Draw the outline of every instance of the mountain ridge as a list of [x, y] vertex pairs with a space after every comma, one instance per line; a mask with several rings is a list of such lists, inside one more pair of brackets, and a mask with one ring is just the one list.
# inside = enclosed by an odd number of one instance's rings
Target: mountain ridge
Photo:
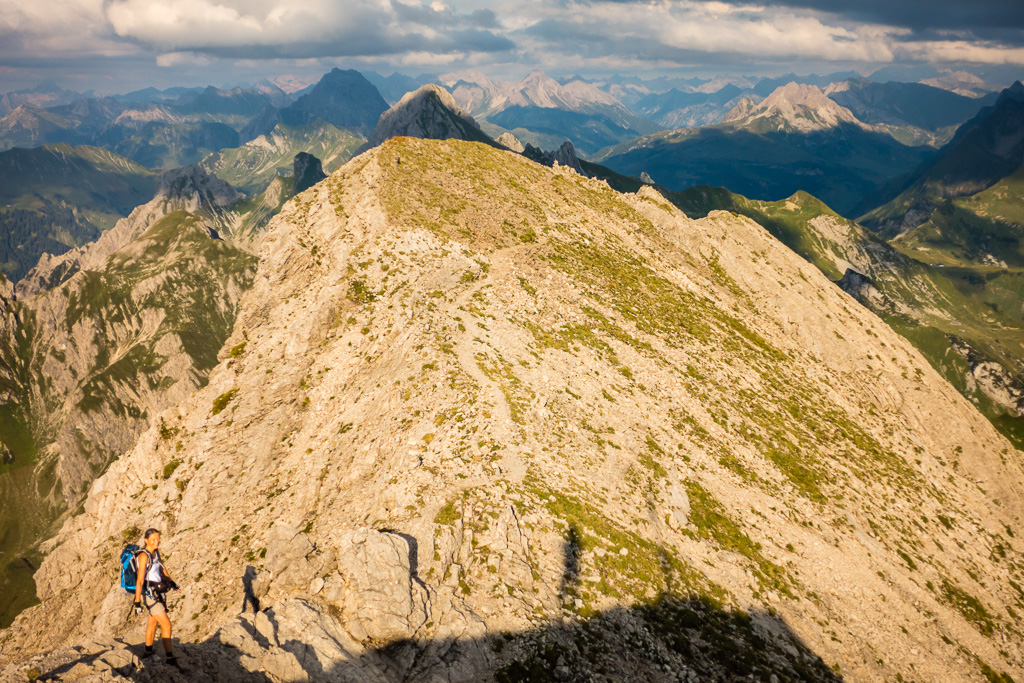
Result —
[[994, 104], [981, 109], [976, 116], [958, 128], [951, 141], [935, 155], [908, 174], [893, 181], [876, 196], [867, 198], [858, 209], [864, 212], [858, 220], [888, 236], [896, 236], [924, 222], [941, 200], [978, 193], [1016, 170], [1024, 163], [1024, 86], [1019, 81], [1002, 92]]

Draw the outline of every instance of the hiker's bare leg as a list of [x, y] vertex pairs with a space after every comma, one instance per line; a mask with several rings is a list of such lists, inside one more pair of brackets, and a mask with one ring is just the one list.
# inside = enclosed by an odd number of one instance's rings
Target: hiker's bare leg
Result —
[[161, 633], [161, 638], [165, 653], [169, 656], [172, 652], [171, 631], [171, 624], [166, 613], [161, 613], [156, 618], [159, 622]]
[[152, 647], [154, 643], [156, 630], [158, 623], [157, 618], [151, 615], [148, 620], [145, 643], [147, 647]]

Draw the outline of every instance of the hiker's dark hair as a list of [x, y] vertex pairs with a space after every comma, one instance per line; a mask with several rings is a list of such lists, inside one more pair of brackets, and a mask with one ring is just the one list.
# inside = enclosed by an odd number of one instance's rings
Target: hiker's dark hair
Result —
[[145, 532], [143, 536], [144, 540], [149, 538], [149, 537], [155, 533], [160, 533], [158, 529], [154, 528], [148, 528]]

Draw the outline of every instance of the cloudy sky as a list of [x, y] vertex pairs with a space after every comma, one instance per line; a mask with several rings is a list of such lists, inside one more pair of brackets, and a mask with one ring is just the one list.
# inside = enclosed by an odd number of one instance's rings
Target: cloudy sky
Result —
[[887, 66], [908, 65], [949, 70], [964, 69], [1000, 82], [1024, 75], [1024, 0], [771, 0], [751, 3], [744, 0], [344, 0], [0, 0], [0, 93], [51, 78], [67, 88], [119, 92], [148, 85], [225, 85], [268, 77], [310, 79], [335, 66], [414, 74], [473, 68], [501, 78], [520, 76], [537, 67], [553, 75], [694, 75], [816, 73], [853, 69], [866, 73]]

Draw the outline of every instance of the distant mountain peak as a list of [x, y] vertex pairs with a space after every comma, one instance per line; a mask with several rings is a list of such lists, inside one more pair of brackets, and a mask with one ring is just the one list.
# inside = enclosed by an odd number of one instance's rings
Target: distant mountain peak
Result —
[[625, 108], [613, 96], [582, 80], [572, 80], [563, 85], [540, 70], [533, 70], [520, 82], [506, 85], [505, 94], [508, 104], [520, 106], [535, 106], [545, 108], [559, 108], [574, 111], [584, 109], [589, 105], [598, 105], [615, 108]]
[[211, 210], [228, 206], [242, 198], [241, 194], [236, 191], [231, 185], [215, 176], [208, 174], [206, 170], [197, 164], [166, 171], [157, 182], [156, 198], [162, 198], [189, 211]]
[[486, 89], [494, 87], [494, 82], [482, 72], [477, 70], [465, 70], [461, 71], [448, 73], [443, 75], [438, 78], [438, 82], [447, 87], [452, 87], [460, 82], [478, 85]]
[[[279, 120], [288, 125], [305, 125], [319, 118], [339, 128], [357, 128], [369, 131], [376, 124], [381, 113], [387, 109], [387, 104], [375, 87], [359, 71], [334, 68], [322, 77], [310, 92], [300, 97], [292, 104], [279, 112]], [[258, 132], [268, 132], [273, 126], [266, 129]]]
[[946, 72], [941, 76], [920, 80], [922, 84], [940, 88], [966, 96], [977, 98], [1000, 89], [987, 83], [981, 78], [971, 73], [964, 71]]
[[381, 115], [376, 129], [366, 147], [374, 147], [393, 137], [404, 136], [431, 139], [458, 139], [475, 141], [495, 145], [494, 141], [481, 131], [476, 121], [459, 107], [450, 92], [435, 84], [427, 84], [407, 94], [395, 105]]
[[759, 120], [767, 121], [772, 119], [772, 127], [804, 133], [808, 132], [832, 129], [844, 124], [857, 126], [863, 128], [871, 128], [862, 122], [848, 109], [833, 101], [817, 86], [791, 82], [776, 89], [759, 104], [751, 108], [742, 102], [726, 116], [726, 121], [735, 121], [743, 125], [753, 124]]
[[27, 91], [34, 93], [62, 93], [67, 91], [62, 88], [53, 80], [45, 80], [33, 88]]

